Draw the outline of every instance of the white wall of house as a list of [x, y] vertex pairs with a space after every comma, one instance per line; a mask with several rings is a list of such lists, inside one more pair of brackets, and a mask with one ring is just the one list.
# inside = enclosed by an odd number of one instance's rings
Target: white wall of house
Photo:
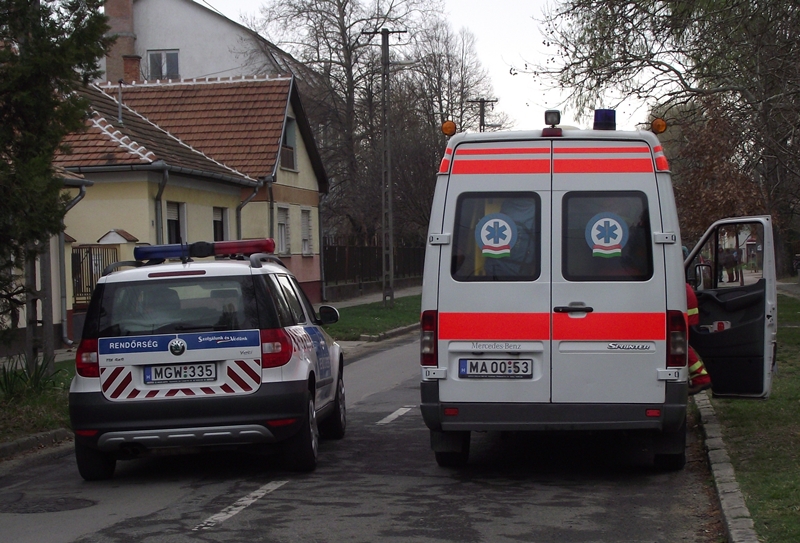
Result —
[[191, 0], [134, 0], [134, 24], [136, 36], [135, 46], [137, 55], [142, 56], [141, 69], [147, 74], [150, 50], [178, 50], [180, 78], [223, 77], [248, 75], [252, 72], [245, 65], [246, 56], [242, 53], [250, 47], [251, 35], [239, 25], [222, 16], [200, 6]]

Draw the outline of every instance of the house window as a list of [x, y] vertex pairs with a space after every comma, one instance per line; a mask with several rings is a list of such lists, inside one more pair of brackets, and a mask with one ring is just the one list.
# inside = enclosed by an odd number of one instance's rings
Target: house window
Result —
[[303, 209], [301, 212], [301, 223], [302, 245], [302, 254], [307, 255], [312, 255], [312, 239], [311, 216], [311, 211], [307, 209]]
[[167, 240], [169, 244], [184, 243], [186, 240], [185, 221], [185, 204], [176, 202], [167, 202]]
[[290, 251], [289, 212], [289, 208], [277, 208], [277, 230], [276, 249], [279, 254], [288, 254]]
[[222, 241], [228, 239], [227, 222], [227, 218], [228, 212], [227, 208], [215, 207], [213, 209], [213, 237], [214, 241]]
[[159, 51], [148, 51], [149, 75], [149, 80], [164, 79], [180, 79], [178, 59], [178, 50], [163, 50]]
[[282, 142], [280, 158], [281, 162], [280, 164], [282, 168], [293, 170], [296, 170], [296, 122], [294, 119], [287, 117], [286, 119]]

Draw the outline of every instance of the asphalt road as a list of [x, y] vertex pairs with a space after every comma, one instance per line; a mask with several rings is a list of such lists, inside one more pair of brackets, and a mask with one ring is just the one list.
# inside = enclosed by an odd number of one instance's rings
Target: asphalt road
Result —
[[428, 434], [418, 410], [418, 345], [414, 334], [385, 344], [345, 366], [349, 425], [343, 441], [322, 441], [319, 466], [313, 474], [298, 474], [284, 470], [277, 457], [240, 453], [151, 458], [119, 463], [113, 481], [86, 484], [78, 475], [70, 443], [0, 463], [0, 543], [115, 542], [339, 542], [582, 542], [635, 543], [717, 542], [719, 516], [696, 429], [690, 429], [687, 468], [670, 474], [652, 470], [649, 457], [619, 439], [541, 434], [475, 434], [469, 466], [458, 470], [438, 468], [429, 447]]

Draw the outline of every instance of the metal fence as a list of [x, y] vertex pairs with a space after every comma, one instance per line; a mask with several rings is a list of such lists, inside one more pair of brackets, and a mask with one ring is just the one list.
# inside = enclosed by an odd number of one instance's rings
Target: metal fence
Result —
[[81, 246], [72, 248], [72, 271], [74, 306], [78, 308], [87, 306], [91, 298], [92, 293], [105, 267], [117, 261], [117, 251], [116, 247], [94, 246]]
[[[369, 282], [382, 280], [382, 246], [332, 245], [325, 243], [323, 247], [323, 257], [325, 281], [328, 285]], [[425, 247], [394, 247], [394, 278], [422, 277]]]

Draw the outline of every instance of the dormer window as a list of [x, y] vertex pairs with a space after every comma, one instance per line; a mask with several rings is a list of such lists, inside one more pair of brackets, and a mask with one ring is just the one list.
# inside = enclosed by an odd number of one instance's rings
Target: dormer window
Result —
[[152, 50], [148, 52], [149, 75], [148, 80], [180, 79], [179, 66], [178, 58], [179, 54], [179, 50]]

